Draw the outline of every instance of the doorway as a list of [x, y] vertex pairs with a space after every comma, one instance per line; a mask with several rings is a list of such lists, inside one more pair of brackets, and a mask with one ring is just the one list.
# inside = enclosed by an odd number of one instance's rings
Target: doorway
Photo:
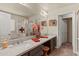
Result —
[[[72, 38], [71, 42], [73, 53], [77, 54], [77, 38], [76, 40], [77, 36], [77, 23], [76, 16], [75, 12], [71, 12], [71, 13], [62, 14], [58, 15], [58, 35], [57, 48], [60, 48], [61, 47], [63, 43], [67, 42], [67, 40], [65, 40], [69, 37], [66, 37], [67, 35], [66, 36], [67, 32], [66, 33], [67, 28], [66, 30], [67, 26], [66, 28], [67, 24], [66, 26], [67, 21], [62, 19], [65, 18], [71, 18], [72, 20], [71, 19], [72, 23], [72, 27], [71, 25], [72, 29], [71, 32], [72, 30]], [[69, 40], [69, 42], [70, 42], [70, 41]]]
[[63, 18], [64, 22], [65, 21], [67, 25], [66, 29], [67, 28], [66, 30], [67, 34], [67, 38], [66, 43], [71, 43], [72, 45], [72, 17], [67, 17], [69, 18]]
[[[59, 43], [60, 47], [58, 47], [62, 50], [65, 49], [63, 50], [67, 52], [68, 55], [70, 51], [71, 55], [73, 52], [73, 46], [72, 42], [73, 44], [72, 35], [72, 31], [73, 33], [72, 28], [73, 30], [72, 25], [73, 27], [72, 21], [72, 17], [66, 17], [65, 15], [61, 15], [59, 16], [58, 25], [58, 29]], [[67, 16], [68, 16], [68, 15], [67, 14]]]
[[59, 15], [58, 26], [58, 32], [59, 44], [58, 44], [60, 48], [62, 45], [67, 43], [67, 45], [71, 45], [72, 47], [73, 43], [72, 45], [73, 41], [72, 38], [73, 40], [72, 34], [73, 30], [72, 32], [73, 27], [72, 29], [73, 23], [72, 25], [73, 20], [72, 22], [72, 16], [71, 16], [68, 14], [64, 15]]

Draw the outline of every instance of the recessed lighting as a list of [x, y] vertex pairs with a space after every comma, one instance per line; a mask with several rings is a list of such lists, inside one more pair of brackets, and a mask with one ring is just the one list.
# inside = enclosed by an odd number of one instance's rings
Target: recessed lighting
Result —
[[20, 4], [31, 9], [33, 8], [29, 5], [24, 3], [18, 3]]

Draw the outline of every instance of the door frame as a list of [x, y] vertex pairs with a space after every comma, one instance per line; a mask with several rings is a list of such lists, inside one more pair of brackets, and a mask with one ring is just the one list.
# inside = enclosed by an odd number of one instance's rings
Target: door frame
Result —
[[67, 13], [59, 14], [58, 17], [58, 44], [59, 46], [58, 47], [62, 46], [61, 45], [59, 41], [60, 41], [59, 36], [59, 17], [66, 14], [71, 14], [72, 16], [71, 15], [72, 19], [72, 41], [73, 53], [77, 53], [77, 39], [76, 41], [77, 36], [77, 32], [76, 29], [77, 31], [76, 24], [77, 24], [76, 17], [76, 13], [74, 12], [69, 12]]
[[76, 47], [77, 47], [76, 51], [77, 49], [76, 53], [79, 57], [79, 49], [78, 51], [79, 47], [78, 48], [79, 43], [78, 32], [78, 26], [79, 14], [78, 16], [79, 12], [79, 9], [76, 13], [76, 35], [77, 33], [76, 38], [76, 44], [77, 42]]

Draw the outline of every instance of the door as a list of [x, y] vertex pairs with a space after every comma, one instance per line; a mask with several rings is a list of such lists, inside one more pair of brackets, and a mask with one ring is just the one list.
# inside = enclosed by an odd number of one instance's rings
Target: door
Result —
[[79, 11], [77, 14], [77, 53], [79, 56]]
[[62, 24], [63, 24], [62, 18], [63, 19], [62, 15], [61, 17], [60, 15], [58, 18], [58, 41], [59, 39], [58, 44], [59, 48], [62, 44], [63, 40], [63, 28], [62, 30], [63, 26]]
[[64, 20], [62, 16], [59, 16], [58, 25], [58, 31], [59, 43], [60, 47], [61, 45], [61, 44], [66, 42], [67, 40], [67, 22], [68, 21]]

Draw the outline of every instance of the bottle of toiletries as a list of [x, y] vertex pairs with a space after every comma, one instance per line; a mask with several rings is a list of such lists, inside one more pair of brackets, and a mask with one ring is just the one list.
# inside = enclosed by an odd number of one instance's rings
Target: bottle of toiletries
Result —
[[4, 39], [2, 43], [2, 47], [5, 48], [9, 47], [8, 46], [8, 40], [6, 39]]

